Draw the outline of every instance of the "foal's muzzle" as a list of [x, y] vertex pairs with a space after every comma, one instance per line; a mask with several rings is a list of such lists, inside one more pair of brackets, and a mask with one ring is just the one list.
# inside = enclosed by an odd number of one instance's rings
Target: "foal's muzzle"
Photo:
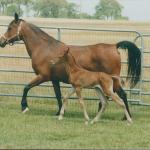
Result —
[[5, 47], [7, 43], [7, 40], [2, 37], [0, 39], [0, 47]]

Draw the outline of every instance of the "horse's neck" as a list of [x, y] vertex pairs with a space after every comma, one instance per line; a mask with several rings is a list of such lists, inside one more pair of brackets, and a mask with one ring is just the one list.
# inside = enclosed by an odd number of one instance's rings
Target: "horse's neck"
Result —
[[68, 53], [67, 56], [65, 65], [66, 65], [67, 72], [70, 77], [71, 77], [75, 74], [79, 72], [77, 71], [80, 71], [80, 69], [78, 65], [76, 63], [75, 58], [71, 55], [73, 54]]
[[51, 42], [49, 37], [48, 39], [46, 34], [45, 34], [46, 36], [44, 36], [44, 33], [42, 33], [42, 36], [40, 32], [38, 34], [37, 32], [35, 33], [33, 29], [32, 30], [32, 26], [31, 28], [27, 22], [25, 28], [23, 28], [22, 35], [23, 40], [24, 42], [29, 55], [31, 56], [29, 57], [31, 57], [33, 53], [37, 50], [37, 45], [39, 45], [38, 47], [42, 45], [40, 43], [44, 44], [43, 45], [43, 47], [45, 47], [49, 45], [50, 43], [54, 41], [52, 37], [52, 41]]

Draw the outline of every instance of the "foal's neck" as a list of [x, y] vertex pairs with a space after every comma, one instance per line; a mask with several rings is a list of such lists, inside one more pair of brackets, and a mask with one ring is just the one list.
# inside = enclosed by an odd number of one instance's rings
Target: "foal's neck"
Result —
[[70, 76], [71, 75], [77, 73], [80, 69], [80, 68], [76, 62], [76, 61], [73, 55], [69, 52], [66, 57], [66, 62], [67, 70]]

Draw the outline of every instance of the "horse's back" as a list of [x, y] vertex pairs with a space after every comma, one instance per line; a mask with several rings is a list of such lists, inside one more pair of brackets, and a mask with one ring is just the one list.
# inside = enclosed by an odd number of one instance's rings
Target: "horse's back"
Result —
[[102, 71], [111, 74], [115, 74], [119, 75], [120, 74], [121, 64], [120, 65], [121, 60], [120, 55], [116, 47], [116, 44], [107, 44], [101, 43], [99, 44], [83, 46], [76, 46], [70, 45], [69, 47], [77, 62], [79, 64], [84, 68], [91, 71]]

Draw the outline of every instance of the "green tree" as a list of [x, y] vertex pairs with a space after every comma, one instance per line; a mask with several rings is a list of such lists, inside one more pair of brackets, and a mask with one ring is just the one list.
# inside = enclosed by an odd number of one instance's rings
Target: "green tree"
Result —
[[23, 10], [22, 10], [21, 6], [25, 6], [26, 10], [28, 6], [29, 8], [29, 4], [32, 5], [33, 4], [33, 0], [11, 0], [11, 3], [15, 4], [17, 7], [17, 11], [19, 15], [22, 15], [23, 14]]
[[124, 17], [123, 17], [121, 13], [123, 8], [124, 7], [120, 5], [117, 0], [100, 0], [98, 4], [97, 6], [96, 4], [95, 11], [96, 9], [95, 18], [100, 19], [108, 20], [119, 19], [128, 19]]
[[35, 11], [35, 15], [37, 16], [46, 17], [50, 17], [57, 18], [63, 14], [64, 12], [64, 16], [66, 14], [66, 10], [65, 9], [67, 4], [66, 0], [56, 0], [58, 1], [54, 0], [36, 0], [33, 6], [33, 8]]
[[74, 3], [68, 3], [66, 7], [67, 15], [68, 18], [78, 18], [78, 14], [79, 14], [78, 8], [79, 6]]
[[[13, 16], [14, 14], [14, 12], [18, 12], [18, 7], [14, 4], [10, 5], [6, 8], [6, 10], [5, 14], [9, 16]], [[22, 9], [21, 11], [20, 9], [19, 14], [22, 15], [23, 13]]]
[[0, 0], [0, 11], [1, 15], [5, 15], [6, 10], [8, 5], [12, 3], [12, 0]]
[[94, 18], [90, 15], [86, 13], [80, 12], [82, 13], [80, 13], [78, 18], [83, 19], [90, 19]]
[[29, 4], [32, 5], [34, 0], [0, 0], [0, 14], [3, 15], [14, 15], [14, 12], [17, 12], [19, 15], [23, 15], [23, 11], [24, 11], [22, 8], [23, 5], [24, 7], [24, 8], [29, 10]]

